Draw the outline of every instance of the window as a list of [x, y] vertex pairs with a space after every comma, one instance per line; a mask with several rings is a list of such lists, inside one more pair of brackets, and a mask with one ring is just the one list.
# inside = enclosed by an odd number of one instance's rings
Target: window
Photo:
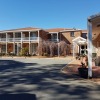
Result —
[[6, 38], [6, 34], [1, 34], [1, 38]]
[[2, 45], [1, 49], [2, 47], [2, 52], [5, 53], [6, 51], [6, 45]]
[[57, 39], [57, 34], [53, 34], [52, 37], [52, 39]]
[[15, 37], [20, 38], [21, 38], [21, 33], [15, 33]]
[[74, 32], [70, 32], [70, 36], [73, 37], [74, 37]]
[[38, 34], [35, 32], [31, 32], [30, 35], [32, 37], [38, 37]]
[[81, 36], [82, 37], [86, 39], [87, 39], [87, 33], [82, 33]]

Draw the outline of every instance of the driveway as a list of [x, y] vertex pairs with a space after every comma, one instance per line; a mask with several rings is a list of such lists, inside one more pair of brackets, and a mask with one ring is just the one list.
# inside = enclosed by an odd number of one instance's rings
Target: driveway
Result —
[[[1, 100], [1, 97], [3, 98], [3, 95], [8, 97], [6, 100], [11, 100], [7, 95], [13, 95], [17, 98], [19, 98], [15, 100], [20, 100], [21, 95], [23, 95], [24, 99], [21, 99], [22, 100], [85, 100], [100, 100], [100, 86], [88, 80], [82, 79], [76, 76], [66, 75], [61, 73], [60, 69], [67, 64], [70, 60], [66, 58], [64, 59], [55, 59], [49, 58], [51, 59], [42, 58], [38, 59], [28, 58], [8, 58], [0, 58], [0, 99]], [[35, 96], [35, 99], [32, 98], [32, 96]], [[19, 96], [15, 96], [15, 94], [17, 95]], [[27, 98], [29, 99], [26, 99]], [[5, 99], [2, 99], [3, 100]]]

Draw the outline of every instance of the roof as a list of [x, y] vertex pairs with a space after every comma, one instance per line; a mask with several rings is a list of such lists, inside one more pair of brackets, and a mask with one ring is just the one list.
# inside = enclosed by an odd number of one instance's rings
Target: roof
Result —
[[75, 43], [78, 45], [87, 44], [87, 40], [86, 39], [79, 36], [79, 37], [76, 38], [71, 41]]
[[88, 33], [88, 30], [82, 30], [82, 33]]
[[90, 21], [98, 17], [100, 17], [100, 12], [96, 14], [88, 17], [88, 21], [89, 19]]
[[75, 29], [71, 28], [73, 29], [66, 29], [59, 32], [73, 32], [82, 31], [79, 29]]
[[100, 13], [96, 13], [98, 14], [93, 15], [88, 18], [88, 20], [92, 25], [92, 34], [91, 32], [92, 36], [92, 40], [95, 41], [99, 41], [100, 40], [99, 37], [100, 39], [99, 33], [100, 35]]
[[46, 29], [45, 31], [52, 33], [53, 32], [58, 33], [56, 32], [61, 32], [62, 31], [72, 29], [70, 28], [53, 28], [51, 29]]
[[23, 31], [21, 32], [26, 31], [33, 31], [42, 30], [39, 28], [27, 27], [25, 28], [20, 28], [16, 29], [4, 30], [0, 31], [0, 33], [13, 32], [20, 32]]

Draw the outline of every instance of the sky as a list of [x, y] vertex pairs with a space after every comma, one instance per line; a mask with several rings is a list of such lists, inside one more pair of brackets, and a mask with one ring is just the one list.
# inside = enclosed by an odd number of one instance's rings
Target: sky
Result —
[[34, 27], [46, 29], [49, 28], [70, 28], [83, 29], [87, 29], [87, 18], [92, 15], [100, 12], [100, 0], [0, 0], [0, 30], [12, 29], [28, 27]]

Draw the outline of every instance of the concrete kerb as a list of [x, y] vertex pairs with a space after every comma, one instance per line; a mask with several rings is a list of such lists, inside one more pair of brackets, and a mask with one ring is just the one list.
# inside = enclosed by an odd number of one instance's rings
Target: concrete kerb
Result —
[[63, 71], [64, 68], [70, 64], [75, 61], [75, 59], [71, 59], [71, 61], [62, 68], [61, 71], [62, 73], [66, 73]]
[[63, 58], [59, 57], [54, 57], [48, 58], [50, 57], [46, 58], [48, 57], [44, 58], [46, 57], [16, 57], [18, 56], [14, 57], [13, 56], [3, 57], [1, 56], [0, 58], [13, 58], [11, 59], [16, 58], [29, 59], [70, 59], [67, 57]]

